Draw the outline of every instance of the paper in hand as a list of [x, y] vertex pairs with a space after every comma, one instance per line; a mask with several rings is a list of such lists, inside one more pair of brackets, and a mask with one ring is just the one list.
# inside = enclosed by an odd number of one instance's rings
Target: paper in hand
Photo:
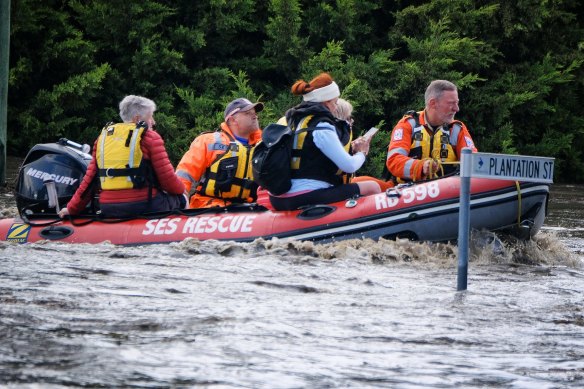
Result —
[[372, 138], [379, 130], [379, 129], [375, 127], [371, 127], [363, 136], [363, 138]]

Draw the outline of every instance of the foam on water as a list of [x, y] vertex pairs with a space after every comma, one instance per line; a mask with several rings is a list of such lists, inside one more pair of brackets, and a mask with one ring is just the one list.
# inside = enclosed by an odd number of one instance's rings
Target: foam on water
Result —
[[[210, 240], [205, 241], [189, 238], [182, 242], [174, 244], [179, 250], [183, 250], [190, 254], [214, 253], [228, 257], [246, 257], [262, 255], [268, 255], [285, 258], [291, 261], [300, 263], [317, 260], [350, 259], [366, 263], [380, 264], [389, 263], [406, 263], [415, 268], [420, 267], [455, 268], [458, 260], [458, 247], [451, 243], [435, 243], [411, 241], [406, 239], [388, 240], [354, 239], [325, 244], [285, 239], [258, 239], [251, 243], [223, 242]], [[471, 237], [469, 262], [475, 265], [510, 264], [523, 264], [553, 266], [565, 266], [573, 268], [580, 268], [584, 265], [582, 259], [571, 251], [552, 233], [541, 233], [528, 241], [519, 240], [507, 235], [500, 236], [490, 232], [474, 232]]]

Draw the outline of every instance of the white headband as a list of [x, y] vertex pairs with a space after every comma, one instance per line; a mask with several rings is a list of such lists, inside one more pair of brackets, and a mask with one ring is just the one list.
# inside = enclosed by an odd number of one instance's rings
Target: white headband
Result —
[[333, 81], [332, 83], [324, 87], [316, 89], [310, 92], [303, 95], [303, 100], [307, 102], [323, 102], [328, 101], [340, 96], [340, 91], [338, 85]]

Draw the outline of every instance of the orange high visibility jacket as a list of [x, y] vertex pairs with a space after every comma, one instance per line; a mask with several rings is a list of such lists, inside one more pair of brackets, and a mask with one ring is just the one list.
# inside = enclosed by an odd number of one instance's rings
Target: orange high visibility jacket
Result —
[[[426, 127], [425, 111], [417, 112], [420, 128], [414, 131], [415, 121], [412, 115], [406, 115], [397, 123], [392, 132], [387, 154], [386, 165], [391, 175], [399, 179], [416, 181], [422, 179], [422, 172], [423, 158], [434, 158], [443, 161], [455, 161], [460, 159], [462, 148], [469, 147], [475, 152], [477, 151], [473, 141], [464, 123], [455, 120], [446, 131], [437, 128], [434, 134]], [[445, 135], [449, 136], [447, 140], [443, 141]], [[420, 133], [416, 136], [414, 140], [414, 133]], [[444, 151], [440, 148], [444, 143]]]
[[190, 208], [196, 208], [228, 205], [233, 202], [252, 202], [256, 199], [256, 187], [252, 180], [251, 157], [253, 148], [261, 139], [261, 130], [258, 129], [250, 134], [248, 147], [237, 140], [230, 129], [224, 121], [219, 131], [204, 133], [197, 137], [192, 143], [189, 149], [178, 164], [176, 173], [183, 183], [189, 193], [195, 188], [195, 192], [190, 198]]

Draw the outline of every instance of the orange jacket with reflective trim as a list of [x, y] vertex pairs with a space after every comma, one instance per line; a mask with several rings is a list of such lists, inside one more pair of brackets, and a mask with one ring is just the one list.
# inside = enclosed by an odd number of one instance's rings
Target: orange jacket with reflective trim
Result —
[[[218, 149], [210, 150], [209, 146], [216, 143], [215, 132], [210, 132], [199, 135], [192, 143], [189, 149], [182, 158], [177, 166], [176, 173], [184, 184], [188, 193], [199, 186], [201, 180], [209, 167], [227, 151]], [[196, 193], [191, 196], [190, 203], [190, 208], [197, 208], [229, 205], [230, 202], [222, 199], [203, 195], [199, 193]], [[228, 133], [234, 138], [233, 132], [224, 121], [221, 125], [220, 138], [223, 145], [228, 146], [231, 141], [226, 133]], [[257, 129], [250, 134], [249, 139], [249, 145], [256, 145], [261, 139], [261, 130]], [[252, 173], [250, 169], [248, 178], [252, 179]], [[253, 202], [253, 199], [248, 200]]]
[[[394, 177], [416, 181], [424, 178], [422, 175], [422, 169], [423, 161], [419, 159], [414, 159], [409, 156], [412, 143], [412, 135], [413, 129], [409, 120], [412, 116], [406, 115], [395, 126], [391, 134], [391, 139], [388, 148], [388, 156], [386, 161], [386, 165], [389, 171]], [[471, 136], [463, 122], [455, 121], [463, 125], [457, 136], [455, 151], [459, 161], [463, 147], [471, 147], [474, 153], [477, 151]], [[425, 110], [417, 113], [419, 114], [419, 125], [426, 125]], [[431, 156], [422, 156], [422, 158], [428, 158]]]

